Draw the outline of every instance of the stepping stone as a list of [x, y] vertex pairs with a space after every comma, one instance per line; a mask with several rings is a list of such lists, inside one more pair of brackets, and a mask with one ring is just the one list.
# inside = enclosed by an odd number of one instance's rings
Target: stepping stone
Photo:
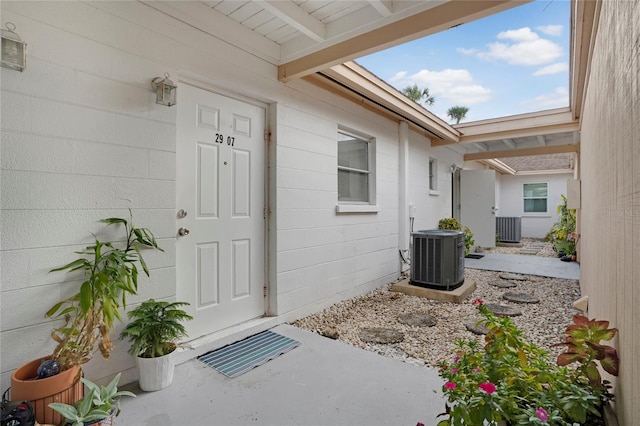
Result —
[[482, 324], [478, 324], [478, 322], [482, 320], [482, 318], [477, 318], [477, 319], [467, 322], [464, 323], [465, 326], [467, 330], [477, 335], [484, 335], [488, 333], [489, 329]]
[[495, 304], [490, 303], [485, 305], [489, 311], [499, 316], [509, 316], [507, 317], [523, 315], [519, 309], [507, 305]]
[[385, 344], [396, 343], [400, 342], [404, 340], [404, 333], [397, 330], [385, 328], [364, 328], [360, 330], [360, 334], [359, 336], [362, 341], [370, 343], [378, 343]]
[[428, 314], [424, 313], [406, 313], [402, 314], [398, 317], [398, 321], [403, 324], [411, 326], [416, 326], [420, 327], [424, 326], [433, 327], [436, 323], [436, 318]]
[[513, 273], [504, 272], [499, 275], [500, 278], [507, 280], [525, 281], [529, 279], [528, 278], [522, 275]]
[[509, 301], [519, 303], [539, 303], [540, 299], [533, 295], [526, 293], [511, 292], [507, 292], [503, 294], [503, 298]]
[[502, 288], [512, 288], [517, 287], [517, 284], [511, 281], [501, 280], [497, 280], [495, 281], [491, 281], [487, 284], [497, 287]]

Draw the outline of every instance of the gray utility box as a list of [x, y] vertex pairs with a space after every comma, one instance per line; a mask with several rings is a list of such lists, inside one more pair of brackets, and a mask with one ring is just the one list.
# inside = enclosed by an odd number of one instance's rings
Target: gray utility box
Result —
[[464, 256], [465, 248], [463, 231], [441, 230], [435, 230], [423, 230], [412, 233], [411, 280], [412, 285], [449, 291], [461, 286], [464, 281]]

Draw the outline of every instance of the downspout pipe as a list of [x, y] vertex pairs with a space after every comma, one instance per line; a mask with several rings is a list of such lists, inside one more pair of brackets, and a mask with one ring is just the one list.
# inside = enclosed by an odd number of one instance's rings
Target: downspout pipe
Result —
[[407, 121], [400, 121], [398, 139], [399, 137], [399, 216], [399, 249], [401, 252], [409, 250], [409, 200], [409, 130]]

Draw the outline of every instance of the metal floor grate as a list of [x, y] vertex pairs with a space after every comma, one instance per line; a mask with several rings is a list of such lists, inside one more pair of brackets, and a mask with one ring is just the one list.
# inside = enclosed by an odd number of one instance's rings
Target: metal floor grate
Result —
[[300, 345], [301, 344], [297, 341], [268, 330], [202, 355], [198, 359], [202, 362], [229, 377], [236, 377], [285, 353]]

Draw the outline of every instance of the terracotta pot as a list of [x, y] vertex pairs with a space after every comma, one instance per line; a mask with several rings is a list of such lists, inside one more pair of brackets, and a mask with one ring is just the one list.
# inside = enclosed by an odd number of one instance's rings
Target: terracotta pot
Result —
[[175, 349], [170, 353], [161, 357], [149, 358], [137, 357], [136, 359], [139, 375], [139, 382], [140, 388], [144, 391], [156, 391], [169, 386], [172, 382], [174, 374], [174, 367], [175, 363], [174, 359]]
[[61, 415], [48, 407], [48, 403], [57, 402], [72, 405], [83, 397], [84, 388], [80, 378], [82, 374], [80, 367], [75, 366], [56, 375], [48, 378], [34, 380], [37, 375], [37, 370], [41, 362], [50, 358], [46, 357], [31, 361], [15, 370], [11, 377], [11, 401], [18, 401], [27, 400], [33, 403], [34, 411], [37, 422], [43, 424], [60, 424], [63, 419]]

